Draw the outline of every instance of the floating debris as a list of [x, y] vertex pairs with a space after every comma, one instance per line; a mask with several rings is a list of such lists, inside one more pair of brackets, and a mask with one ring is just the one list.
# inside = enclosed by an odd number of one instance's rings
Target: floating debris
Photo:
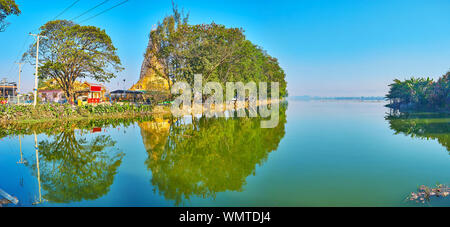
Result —
[[5, 199], [0, 199], [0, 207], [4, 207], [2, 206], [7, 205], [11, 203], [9, 200]]
[[409, 201], [414, 201], [418, 203], [424, 203], [431, 200], [431, 198], [444, 198], [450, 195], [450, 189], [447, 185], [437, 184], [435, 188], [431, 188], [423, 185], [419, 187], [417, 192], [412, 192], [408, 198]]
[[15, 205], [17, 205], [19, 201], [18, 200], [17, 198], [10, 195], [1, 189], [0, 190], [0, 196], [5, 198], [3, 199], [1, 199], [0, 202], [0, 206], [5, 205], [12, 203]]

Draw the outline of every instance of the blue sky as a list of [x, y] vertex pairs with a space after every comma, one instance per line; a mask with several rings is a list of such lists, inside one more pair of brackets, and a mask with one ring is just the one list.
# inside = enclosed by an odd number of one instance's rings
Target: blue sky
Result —
[[[243, 27], [248, 39], [267, 50], [269, 54], [279, 59], [281, 66], [286, 70], [290, 95], [339, 96], [382, 96], [386, 93], [388, 84], [395, 78], [402, 79], [413, 76], [426, 76], [437, 78], [450, 69], [450, 1], [446, 0], [407, 0], [403, 1], [389, 0], [308, 0], [287, 1], [279, 0], [220, 0], [176, 0], [178, 6], [190, 12], [191, 24], [216, 22], [231, 27]], [[129, 2], [82, 24], [101, 27], [111, 36], [126, 69], [108, 85], [111, 89], [128, 88], [138, 80], [143, 54], [148, 41], [148, 34], [152, 26], [171, 12], [171, 0], [129, 0]], [[37, 32], [38, 27], [52, 19], [71, 4], [75, 0], [16, 0], [23, 12], [19, 17], [12, 16], [7, 19], [11, 23], [5, 32], [0, 33], [0, 78], [17, 79], [17, 67], [13, 64], [24, 45], [32, 42], [33, 38], [28, 36], [28, 32]], [[79, 15], [104, 0], [81, 0], [58, 19], [70, 19]], [[33, 68], [27, 64], [22, 73], [23, 91], [31, 91], [33, 86]], [[80, 18], [77, 22], [87, 18], [122, 1], [123, 0], [110, 0], [107, 4]]]

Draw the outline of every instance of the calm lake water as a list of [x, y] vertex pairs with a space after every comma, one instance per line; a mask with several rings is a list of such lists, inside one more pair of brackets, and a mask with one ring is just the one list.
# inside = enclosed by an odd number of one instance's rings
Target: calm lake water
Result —
[[[275, 129], [260, 129], [260, 119], [188, 119], [178, 120], [161, 117], [124, 122], [87, 122], [58, 125], [47, 124], [34, 126], [2, 129], [0, 135], [0, 188], [19, 199], [19, 206], [450, 206], [449, 199], [434, 199], [424, 204], [405, 201], [406, 197], [421, 185], [433, 186], [437, 183], [450, 184], [450, 116], [435, 114], [414, 114], [388, 117], [389, 111], [383, 102], [329, 101], [292, 101], [281, 110], [280, 123]], [[34, 131], [36, 135], [38, 149], [36, 153]]]

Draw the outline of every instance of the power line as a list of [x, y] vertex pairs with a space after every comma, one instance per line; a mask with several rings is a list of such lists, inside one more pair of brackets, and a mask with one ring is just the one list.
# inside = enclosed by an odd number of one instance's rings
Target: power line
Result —
[[106, 0], [101, 3], [88, 10], [81, 14], [71, 19], [71, 21], [73, 21], [85, 15], [95, 9], [102, 5], [103, 5], [109, 1], [110, 0]]
[[81, 0], [77, 0], [73, 2], [70, 6], [65, 9], [60, 13], [52, 19], [52, 21], [56, 19], [65, 13], [70, 9]]
[[[17, 67], [17, 64], [14, 63], [17, 62], [19, 60], [20, 56], [23, 52], [25, 48], [27, 43], [30, 39], [31, 37], [28, 36], [24, 41], [19, 53], [18, 54], [15, 59], [13, 64], [11, 66], [8, 72], [7, 76], [10, 77], [10, 75], [14, 68], [15, 70]], [[16, 67], [14, 67], [15, 65]]]
[[[22, 55], [24, 51], [27, 43], [31, 37], [29, 36], [25, 39], [23, 44], [20, 50], [20, 51], [16, 57], [14, 61], [15, 62], [17, 62], [19, 60], [21, 53]], [[75, 0], [72, 4], [57, 15], [51, 20], [54, 20], [65, 13], [66, 12], [70, 9], [77, 3], [81, 0]], [[13, 63], [11, 66], [11, 67], [8, 72], [8, 76], [10, 75], [14, 68], [15, 70], [17, 67], [17, 65]], [[37, 29], [32, 30], [35, 31], [37, 31]], [[14, 67], [15, 65], [16, 67]]]
[[[52, 19], [53, 20], [57, 19], [59, 17], [65, 13], [81, 0], [75, 0], [73, 3], [61, 12]], [[20, 57], [20, 55], [24, 52], [26, 45], [30, 38], [30, 36], [26, 36], [28, 37], [25, 39], [21, 49], [14, 61], [15, 62], [17, 62]], [[9, 76], [13, 70], [14, 69], [18, 68], [17, 67], [17, 65], [13, 63], [10, 68], [7, 75], [9, 78]], [[106, 0], [108, 1], [110, 0]], [[36, 28], [35, 30], [37, 30]], [[15, 65], [16, 67], [14, 67]]]
[[82, 21], [79, 23], [83, 23], [96, 17], [102, 14], [107, 12], [108, 11], [113, 9], [129, 1], [130, 0], [126, 0], [116, 5], [101, 12], [97, 14]]

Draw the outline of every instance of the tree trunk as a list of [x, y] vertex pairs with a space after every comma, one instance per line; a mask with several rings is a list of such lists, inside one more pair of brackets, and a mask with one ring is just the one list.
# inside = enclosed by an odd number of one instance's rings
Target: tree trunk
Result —
[[68, 100], [68, 102], [72, 105], [74, 105], [74, 94], [72, 90], [73, 89], [68, 88], [66, 89], [65, 90], [66, 96]]
[[169, 101], [172, 101], [173, 98], [171, 90], [172, 90], [172, 85], [171, 81], [170, 76], [167, 76], [167, 78], [169, 89]]

